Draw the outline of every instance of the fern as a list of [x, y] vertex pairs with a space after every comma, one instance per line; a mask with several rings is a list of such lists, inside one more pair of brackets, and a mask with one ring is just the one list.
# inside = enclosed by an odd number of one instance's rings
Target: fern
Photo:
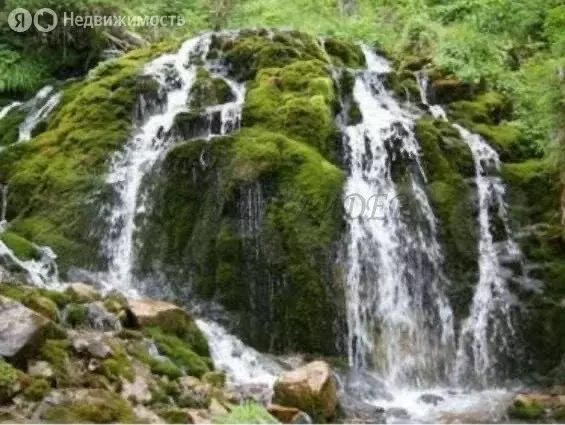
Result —
[[0, 92], [19, 92], [28, 93], [36, 90], [48, 76], [47, 70], [44, 64], [29, 56], [24, 56], [19, 53], [12, 50], [8, 50], [4, 46], [0, 46]]

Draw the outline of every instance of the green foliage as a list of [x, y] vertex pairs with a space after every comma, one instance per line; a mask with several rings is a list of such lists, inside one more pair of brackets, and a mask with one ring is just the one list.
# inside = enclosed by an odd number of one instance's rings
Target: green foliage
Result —
[[88, 310], [86, 306], [81, 304], [72, 303], [67, 305], [64, 318], [66, 323], [73, 328], [77, 328], [87, 324]]
[[11, 249], [18, 258], [23, 261], [29, 260], [38, 259], [38, 253], [35, 247], [29, 241], [14, 233], [7, 231], [1, 234], [0, 239], [5, 243], [7, 247]]
[[5, 117], [0, 120], [0, 146], [7, 146], [12, 144], [18, 141], [19, 135], [19, 125], [25, 120], [26, 112], [16, 107], [11, 109]]
[[544, 414], [544, 410], [542, 406], [534, 400], [531, 404], [527, 405], [517, 400], [508, 410], [509, 416], [512, 418], [530, 421], [538, 420], [542, 418]]
[[257, 403], [249, 402], [242, 405], [234, 407], [227, 415], [213, 418], [213, 423], [218, 424], [246, 424], [250, 423], [257, 424], [275, 424], [280, 423], [272, 416], [271, 416], [263, 406]]

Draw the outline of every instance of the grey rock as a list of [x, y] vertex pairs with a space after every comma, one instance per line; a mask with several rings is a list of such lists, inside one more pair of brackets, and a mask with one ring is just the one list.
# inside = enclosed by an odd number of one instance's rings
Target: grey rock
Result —
[[444, 401], [444, 398], [440, 396], [432, 394], [422, 394], [418, 399], [418, 401], [427, 404], [433, 404], [434, 406]]
[[25, 356], [33, 354], [50, 335], [57, 328], [53, 322], [29, 309], [20, 303], [6, 297], [0, 296], [0, 356], [17, 361], [23, 361]]
[[90, 327], [96, 330], [101, 331], [114, 331], [119, 332], [122, 328], [120, 321], [117, 316], [107, 311], [102, 302], [94, 302], [87, 305], [87, 317]]

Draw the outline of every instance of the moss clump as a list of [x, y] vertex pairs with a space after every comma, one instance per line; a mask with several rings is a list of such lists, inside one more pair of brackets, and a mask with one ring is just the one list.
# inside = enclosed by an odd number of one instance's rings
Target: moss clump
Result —
[[23, 302], [30, 292], [30, 288], [24, 286], [20, 284], [12, 283], [0, 283], [0, 295], [1, 295], [19, 302]]
[[60, 377], [65, 376], [70, 362], [68, 353], [69, 353], [71, 346], [70, 342], [67, 340], [57, 340], [49, 339], [51, 340], [46, 340], [40, 350], [40, 358], [50, 363], [53, 367], [56, 374]]
[[29, 308], [44, 316], [49, 319], [54, 321], [58, 321], [59, 317], [59, 312], [57, 304], [49, 298], [38, 295], [39, 294], [32, 293], [24, 300], [24, 304]]
[[229, 414], [222, 416], [213, 418], [213, 423], [218, 424], [246, 424], [250, 423], [259, 424], [276, 424], [280, 422], [270, 415], [266, 409], [261, 404], [248, 402], [240, 406], [234, 407]]
[[49, 392], [51, 388], [50, 384], [44, 379], [35, 379], [23, 390], [23, 396], [27, 399], [31, 401], [41, 401]]
[[126, 297], [120, 293], [116, 291], [112, 291], [105, 296], [103, 300], [104, 307], [111, 313], [118, 314], [126, 308], [128, 301]]
[[82, 304], [72, 303], [65, 308], [64, 315], [64, 319], [66, 323], [73, 328], [77, 328], [87, 324], [88, 320], [88, 310], [86, 306]]
[[323, 43], [326, 51], [331, 58], [333, 63], [338, 66], [344, 66], [352, 68], [363, 68], [365, 64], [365, 60], [364, 55], [361, 49], [358, 45], [348, 41], [330, 37], [325, 39]]
[[135, 379], [135, 374], [134, 369], [128, 356], [126, 351], [118, 341], [113, 341], [109, 343], [112, 350], [112, 357], [101, 362], [98, 372], [107, 378], [112, 383], [120, 383], [122, 377], [131, 382]]
[[336, 97], [332, 79], [324, 63], [317, 60], [309, 61], [296, 61], [282, 68], [273, 68], [260, 71], [248, 89], [244, 110], [244, 126], [250, 126], [259, 125], [273, 131], [277, 131], [294, 139], [308, 144], [314, 147], [329, 158], [337, 158], [337, 136], [333, 116]]
[[256, 32], [242, 35], [234, 41], [226, 40], [222, 46], [226, 61], [235, 75], [241, 80], [249, 80], [255, 77], [256, 73], [263, 68], [274, 68], [283, 67], [298, 60], [307, 60], [314, 59], [325, 60], [325, 55], [314, 37], [302, 33], [292, 32], [278, 32], [272, 37], [266, 37]]
[[26, 112], [22, 108], [15, 107], [2, 119], [0, 121], [0, 146], [4, 147], [12, 144], [17, 142], [19, 138], [19, 126], [24, 120], [26, 116]]
[[160, 353], [164, 354], [178, 366], [184, 370], [186, 374], [200, 378], [203, 374], [209, 371], [208, 363], [191, 348], [190, 344], [173, 335], [168, 335], [162, 332], [162, 330], [154, 327], [146, 330], [148, 335], [153, 339]]
[[187, 417], [187, 413], [182, 409], [171, 407], [167, 407], [158, 410], [159, 416], [164, 419], [166, 423], [173, 424], [178, 424], [187, 423], [188, 419]]
[[510, 120], [512, 117], [512, 105], [507, 97], [497, 92], [489, 91], [478, 96], [471, 101], [462, 101], [451, 103], [448, 108], [448, 112], [455, 120], [468, 123], [472, 122], [488, 124], [498, 124], [505, 120]]
[[231, 91], [230, 87], [224, 79], [220, 78], [213, 78], [206, 70], [202, 70], [198, 75], [196, 80], [191, 90], [189, 98], [189, 106], [194, 109], [198, 109], [210, 106], [226, 103], [235, 100], [235, 96]]
[[38, 259], [38, 253], [36, 248], [29, 241], [22, 237], [16, 234], [9, 231], [1, 233], [0, 239], [5, 243], [7, 247], [11, 249], [18, 258], [23, 261], [30, 260]]
[[48, 422], [61, 423], [130, 423], [136, 420], [135, 416], [130, 405], [118, 395], [109, 391], [99, 390], [90, 390], [83, 398], [76, 400], [66, 402], [62, 404], [50, 407], [43, 413], [43, 419]]
[[19, 377], [18, 370], [2, 359], [0, 359], [0, 403], [4, 403], [9, 402], [14, 395], [20, 390]]
[[88, 80], [69, 85], [64, 90], [60, 107], [50, 120], [46, 131], [27, 143], [14, 145], [4, 152], [0, 161], [0, 181], [10, 185], [8, 216], [18, 217], [13, 223], [12, 232], [37, 244], [50, 246], [58, 256], [60, 269], [63, 273], [71, 264], [78, 266], [95, 264], [99, 254], [98, 244], [93, 242], [97, 236], [92, 234], [92, 229], [102, 228], [97, 221], [98, 205], [94, 198], [106, 195], [103, 175], [108, 163], [108, 155], [122, 147], [129, 137], [132, 125], [132, 116], [137, 99], [144, 88], [138, 84], [138, 75], [147, 60], [163, 51], [165, 46], [152, 46], [102, 64], [92, 72]]
[[511, 418], [519, 419], [529, 421], [535, 421], [541, 419], [544, 415], [544, 410], [542, 406], [535, 401], [527, 405], [519, 401], [517, 401], [508, 409], [508, 413]]

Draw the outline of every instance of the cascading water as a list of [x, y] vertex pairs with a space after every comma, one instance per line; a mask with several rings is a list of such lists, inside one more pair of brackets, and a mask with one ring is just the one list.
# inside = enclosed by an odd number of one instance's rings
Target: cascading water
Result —
[[[501, 256], [519, 262], [521, 258], [521, 251], [510, 235], [507, 212], [504, 199], [505, 187], [500, 176], [500, 163], [498, 155], [479, 135], [473, 134], [456, 124], [455, 125], [471, 150], [475, 164], [479, 214], [479, 280], [476, 287], [469, 315], [462, 325], [457, 358], [457, 372], [458, 380], [463, 383], [470, 383], [486, 386], [496, 380], [498, 356], [508, 351], [515, 334], [512, 318], [512, 308], [517, 302], [507, 286], [507, 275], [500, 260]], [[497, 211], [497, 215], [503, 224], [506, 239], [496, 243], [491, 227], [493, 210]]]
[[[349, 244], [348, 248], [347, 297], [349, 337], [349, 359], [353, 368], [365, 370], [377, 369], [390, 386], [423, 386], [443, 381], [450, 370], [454, 344], [452, 312], [442, 292], [445, 278], [442, 273], [442, 256], [436, 237], [436, 221], [423, 188], [425, 177], [419, 162], [419, 147], [413, 133], [413, 122], [385, 89], [382, 80], [389, 67], [383, 59], [364, 48], [367, 70], [356, 77], [353, 97], [359, 105], [363, 120], [359, 125], [347, 127], [346, 137], [350, 152], [350, 175], [346, 184], [345, 194], [354, 194], [364, 202], [375, 201], [372, 211], [349, 217]], [[404, 215], [401, 196], [393, 175], [393, 161], [404, 160], [409, 171], [407, 189], [411, 198], [415, 201], [416, 220], [411, 220]], [[377, 201], [381, 201], [382, 212], [377, 218], [374, 214]]]
[[39, 123], [44, 122], [52, 111], [56, 108], [60, 101], [61, 97], [61, 92], [54, 92], [54, 88], [51, 86], [47, 86], [38, 91], [34, 98], [27, 102], [24, 106], [30, 109], [25, 119], [19, 128], [19, 137], [18, 142], [24, 142], [29, 141], [32, 137], [32, 133]]
[[[55, 287], [59, 284], [56, 262], [56, 256], [50, 248], [33, 245], [37, 258], [28, 260], [20, 260], [12, 250], [0, 239], [0, 265], [5, 265], [11, 270], [18, 274], [22, 273], [25, 280], [30, 284], [43, 287], [44, 286]], [[2, 185], [0, 193], [2, 197], [1, 208], [0, 237], [8, 226], [6, 218], [8, 189], [8, 185]], [[0, 276], [0, 282], [5, 276]]]
[[[472, 133], [457, 124], [453, 125], [467, 144], [472, 154], [475, 166], [475, 181], [478, 197], [479, 251], [479, 279], [475, 290], [469, 315], [462, 325], [459, 338], [455, 373], [458, 383], [462, 385], [475, 385], [486, 387], [496, 381], [498, 372], [497, 364], [499, 356], [504, 355], [510, 350], [515, 334], [512, 318], [512, 308], [517, 302], [507, 286], [508, 273], [501, 261], [522, 264], [522, 254], [518, 245], [512, 237], [505, 201], [505, 187], [500, 175], [500, 161], [497, 153], [481, 136]], [[431, 105], [428, 100], [429, 83], [426, 73], [420, 72], [415, 75], [419, 84], [422, 103], [427, 106], [434, 117], [447, 121], [447, 115], [441, 105]], [[495, 218], [502, 223], [504, 239], [496, 243], [492, 227]], [[495, 210], [496, 216], [492, 217]]]
[[[135, 260], [135, 240], [136, 220], [139, 214], [146, 210], [147, 197], [142, 195], [142, 182], [144, 178], [179, 138], [171, 131], [176, 116], [180, 113], [188, 110], [190, 91], [197, 77], [198, 66], [193, 62], [205, 62], [211, 38], [207, 34], [185, 42], [177, 54], [165, 55], [150, 63], [146, 69], [146, 74], [157, 81], [165, 98], [164, 106], [156, 112], [143, 117], [143, 123], [134, 134], [123, 152], [117, 156], [112, 165], [108, 180], [116, 192], [118, 200], [111, 210], [110, 231], [104, 245], [109, 261], [108, 286], [126, 293], [135, 293], [133, 271]], [[206, 112], [209, 117], [219, 113], [220, 117], [220, 130], [216, 134], [210, 125], [207, 138], [226, 134], [237, 129], [241, 120], [241, 109], [244, 97], [244, 87], [222, 76], [236, 96], [233, 102], [207, 108]], [[200, 61], [193, 61], [194, 57], [198, 57]]]

